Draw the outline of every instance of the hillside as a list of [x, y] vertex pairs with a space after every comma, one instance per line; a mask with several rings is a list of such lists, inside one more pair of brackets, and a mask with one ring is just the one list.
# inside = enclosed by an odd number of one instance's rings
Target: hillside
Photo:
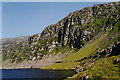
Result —
[[79, 78], [83, 77], [90, 78], [118, 78], [120, 69], [120, 17], [120, 2], [110, 2], [112, 3], [101, 4], [97, 4], [91, 7], [87, 7], [85, 8], [71, 13], [63, 19], [58, 22], [47, 27], [41, 33], [33, 35], [22, 41], [12, 44], [3, 47], [2, 51], [3, 55], [3, 68], [31, 68], [52, 69], [75, 69], [78, 73], [71, 77], [72, 78]]

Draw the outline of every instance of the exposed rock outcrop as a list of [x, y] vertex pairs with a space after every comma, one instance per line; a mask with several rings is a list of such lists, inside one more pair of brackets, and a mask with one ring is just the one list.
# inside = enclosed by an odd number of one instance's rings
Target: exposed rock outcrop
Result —
[[[100, 36], [102, 36], [98, 34], [106, 31], [114, 29], [119, 23], [120, 21], [120, 2], [114, 2], [110, 3], [102, 4], [97, 4], [92, 7], [87, 7], [81, 10], [77, 10], [77, 11], [71, 13], [63, 19], [58, 22], [47, 27], [40, 33], [31, 36], [26, 40], [24, 42], [24, 40], [14, 44], [14, 45], [11, 44], [4, 47], [3, 48], [2, 52], [3, 54], [3, 61], [10, 59], [11, 62], [21, 62], [25, 60], [30, 61], [37, 61], [41, 60], [43, 56], [47, 55], [54, 54], [53, 56], [59, 53], [63, 54], [67, 52], [68, 46], [71, 50], [77, 48], [78, 50], [83, 47], [86, 43], [91, 40], [91, 42], [93, 41]], [[97, 34], [99, 36], [97, 37], [95, 37]], [[93, 38], [94, 36], [95, 38]]]

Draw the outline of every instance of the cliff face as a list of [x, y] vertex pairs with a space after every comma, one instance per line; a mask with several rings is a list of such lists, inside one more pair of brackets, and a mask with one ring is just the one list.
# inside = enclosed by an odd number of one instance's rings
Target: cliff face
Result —
[[[93, 39], [94, 34], [97, 33], [98, 33], [99, 29], [106, 28], [106, 27], [110, 27], [110, 25], [114, 25], [116, 19], [116, 22], [120, 17], [119, 10], [120, 4], [118, 3], [111, 3], [107, 4], [99, 4], [95, 5], [92, 7], [87, 7], [81, 10], [79, 10], [69, 14], [69, 15], [57, 23], [46, 28], [41, 34], [42, 39], [39, 40], [44, 40], [50, 37], [50, 39], [52, 38], [56, 38], [57, 43], [61, 44], [59, 45], [61, 46], [65, 46], [67, 44], [73, 44], [73, 47], [80, 48], [80, 45], [82, 45], [85, 43], [82, 41], [89, 41], [92, 37]], [[107, 25], [102, 25], [105, 23]]]
[[[2, 53], [3, 51], [3, 61], [8, 60], [10, 60], [12, 63], [17, 62], [21, 62], [25, 60], [37, 61], [41, 60], [43, 56], [52, 54], [56, 55], [57, 53], [64, 52], [61, 54], [65, 54], [69, 48], [69, 50], [73, 50], [77, 51], [78, 50], [84, 46], [97, 35], [100, 33], [102, 33], [101, 34], [110, 30], [114, 29], [116, 24], [118, 24], [119, 21], [120, 23], [120, 2], [114, 2], [110, 3], [104, 4], [99, 4], [95, 5], [92, 7], [87, 7], [81, 10], [77, 10], [77, 11], [71, 13], [63, 19], [58, 22], [58, 23], [50, 25], [43, 30], [42, 33], [36, 34], [31, 36], [25, 41], [21, 41], [12, 45], [12, 44], [3, 48]], [[97, 38], [93, 39], [96, 40], [96, 39]], [[66, 48], [67, 46], [68, 48]]]

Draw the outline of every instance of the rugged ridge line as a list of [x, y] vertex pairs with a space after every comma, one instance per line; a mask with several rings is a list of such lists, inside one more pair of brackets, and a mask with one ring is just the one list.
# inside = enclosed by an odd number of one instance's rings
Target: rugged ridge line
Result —
[[[120, 2], [114, 2], [110, 3], [102, 4], [97, 4], [92, 7], [87, 7], [81, 10], [77, 10], [77, 11], [71, 13], [63, 19], [58, 22], [59, 23], [53, 24], [47, 27], [40, 33], [31, 36], [26, 40], [28, 41], [22, 41], [13, 45], [9, 45], [5, 47], [4, 46], [2, 51], [3, 55], [3, 61], [10, 60], [12, 63], [17, 62], [21, 62], [25, 60], [30, 61], [36, 61], [36, 62], [42, 59], [44, 56], [52, 54], [52, 56], [57, 54], [57, 53], [61, 54], [65, 54], [68, 55], [64, 57], [70, 56], [66, 53], [68, 52], [66, 48], [69, 47], [71, 53], [74, 53], [74, 50], [76, 51], [78, 50], [88, 43], [88, 41], [89, 41], [98, 34], [98, 33], [107, 31], [109, 29], [114, 29], [114, 25], [118, 22], [120, 21]], [[63, 47], [64, 48], [63, 51], [64, 49], [63, 53], [60, 52], [63, 52], [59, 50]], [[57, 56], [58, 58], [60, 57], [58, 56]], [[72, 49], [73, 51], [71, 51]], [[54, 60], [53, 62], [55, 62]]]

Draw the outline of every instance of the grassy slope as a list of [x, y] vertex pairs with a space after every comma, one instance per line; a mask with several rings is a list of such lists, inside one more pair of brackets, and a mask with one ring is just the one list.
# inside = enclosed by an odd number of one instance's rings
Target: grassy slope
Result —
[[[92, 74], [91, 78], [92, 77], [97, 78], [101, 77], [102, 78], [118, 78], [119, 75], [117, 74], [120, 74], [120, 66], [119, 68], [120, 64], [120, 63], [114, 64], [113, 65], [113, 61], [119, 57], [120, 57], [120, 55], [116, 55], [118, 56], [113, 56], [104, 58], [100, 58], [97, 60], [96, 60], [94, 65], [87, 68], [87, 70], [86, 70], [74, 75], [73, 77], [72, 75], [72, 78], [81, 77], [86, 77], [88, 73], [89, 74]], [[111, 30], [106, 31], [106, 33], [96, 40], [86, 47], [81, 49], [77, 52], [74, 54], [73, 54], [62, 60], [60, 61], [72, 61], [79, 60], [90, 55], [91, 54], [95, 52], [95, 49], [99, 47], [100, 51], [101, 49], [105, 49], [108, 46], [113, 42], [119, 39], [120, 37], [120, 36], [117, 36], [112, 39], [109, 41], [106, 40], [112, 36], [115, 36], [118, 32], [118, 28], [113, 29], [115, 30], [109, 31]], [[79, 63], [81, 62], [67, 62], [65, 63], [55, 63], [51, 65], [47, 66], [41, 69], [71, 69]]]
[[88, 56], [89, 55], [94, 52], [95, 49], [99, 46], [101, 41], [102, 41], [105, 36], [101, 36], [101, 37], [89, 45], [87, 47], [83, 48], [76, 53], [72, 55], [71, 55], [62, 61], [70, 61], [79, 60], [83, 58]]
[[[93, 75], [90, 77], [99, 78], [119, 78], [120, 72], [119, 73], [120, 69], [120, 63], [114, 64], [113, 65], [113, 61], [120, 57], [120, 55], [116, 55], [118, 56], [105, 57], [107, 58], [103, 57], [105, 58], [99, 58], [96, 62], [95, 60], [95, 64], [92, 66], [88, 68], [87, 69], [87, 70], [81, 72], [77, 74], [76, 74], [70, 78], [85, 77], [87, 76], [87, 74]], [[110, 31], [108, 35], [106, 37], [106, 39], [105, 39], [101, 42], [100, 49], [104, 49], [111, 44], [111, 43], [120, 39], [120, 36], [117, 36], [112, 39], [109, 41], [105, 40], [112, 36], [114, 36], [119, 32], [118, 29], [118, 28], [113, 29], [115, 30]]]
[[120, 63], [116, 64], [113, 65], [113, 60], [118, 59], [116, 58], [120, 57], [120, 55], [116, 56], [115, 56], [104, 58], [100, 58], [95, 62], [94, 66], [92, 66], [88, 69], [77, 74], [76, 74], [70, 78], [78, 78], [82, 76], [82, 77], [86, 77], [87, 73], [88, 74], [92, 75], [93, 78], [119, 78], [120, 71], [119, 73], [120, 69]]
[[[85, 57], [86, 57], [92, 53], [93, 53], [96, 48], [97, 47], [98, 47], [100, 43], [104, 38], [106, 36], [101, 36], [101, 37], [86, 47], [82, 49], [80, 49], [77, 53], [73, 54], [62, 60], [60, 61], [70, 61], [79, 60]], [[55, 63], [51, 65], [47, 66], [41, 69], [54, 69], [52, 68], [57, 69], [70, 69], [77, 65], [79, 62], [68, 62], [64, 63]]]
[[77, 65], [79, 62], [68, 62], [64, 63], [55, 63], [46, 67], [42, 68], [43, 69], [70, 69]]

